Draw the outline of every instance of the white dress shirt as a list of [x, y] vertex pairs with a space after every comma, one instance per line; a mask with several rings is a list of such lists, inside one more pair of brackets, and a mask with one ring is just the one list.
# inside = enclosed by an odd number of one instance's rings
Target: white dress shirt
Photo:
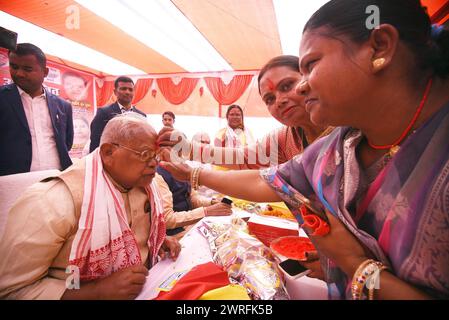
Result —
[[47, 105], [47, 101], [45, 91], [40, 95], [33, 98], [27, 93], [17, 86], [24, 109], [30, 131], [32, 143], [32, 159], [30, 171], [35, 171], [53, 169], [61, 170], [61, 166], [57, 149], [49, 110]]
[[130, 112], [133, 112], [133, 106], [132, 106], [128, 109], [122, 105], [117, 101], [118, 104], [120, 108], [122, 114]]

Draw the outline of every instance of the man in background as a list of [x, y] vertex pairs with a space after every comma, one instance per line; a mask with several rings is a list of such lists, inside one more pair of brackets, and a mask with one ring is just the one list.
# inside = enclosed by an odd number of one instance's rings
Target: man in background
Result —
[[97, 112], [91, 123], [91, 131], [89, 152], [91, 152], [99, 146], [101, 135], [108, 121], [118, 114], [129, 112], [136, 112], [146, 117], [146, 114], [139, 110], [131, 104], [134, 97], [134, 83], [131, 78], [124, 76], [119, 76], [114, 83], [114, 93], [117, 98], [116, 102], [108, 106], [97, 109]]
[[70, 166], [72, 162], [68, 153], [72, 146], [73, 140], [73, 132], [72, 109], [71, 104], [52, 94], [43, 87], [44, 79], [48, 73], [45, 55], [39, 47], [29, 43], [22, 43], [17, 45], [16, 49], [8, 53], [10, 74], [14, 83], [0, 87], [0, 175], [6, 175], [34, 171], [53, 169], [64, 169]]

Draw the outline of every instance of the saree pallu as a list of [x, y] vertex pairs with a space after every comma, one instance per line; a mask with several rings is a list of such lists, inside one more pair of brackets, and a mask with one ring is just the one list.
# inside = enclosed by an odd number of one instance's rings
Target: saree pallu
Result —
[[[399, 151], [385, 166], [370, 186], [363, 186], [363, 172], [356, 158], [356, 148], [363, 138], [362, 133], [356, 129], [345, 127], [335, 129], [332, 134], [317, 141], [307, 148], [303, 154], [282, 165], [263, 170], [259, 173], [265, 180], [283, 199], [295, 215], [299, 223], [303, 222], [300, 216], [294, 196], [295, 192], [299, 192], [324, 208], [341, 220], [353, 235], [369, 249], [374, 257], [388, 266], [393, 274], [400, 279], [437, 298], [449, 298], [449, 102], [404, 141]], [[331, 261], [321, 256], [325, 262], [324, 267], [329, 290], [329, 298], [350, 298], [350, 279]], [[368, 202], [360, 201], [366, 197], [370, 198]], [[362, 204], [363, 210], [358, 210]]]

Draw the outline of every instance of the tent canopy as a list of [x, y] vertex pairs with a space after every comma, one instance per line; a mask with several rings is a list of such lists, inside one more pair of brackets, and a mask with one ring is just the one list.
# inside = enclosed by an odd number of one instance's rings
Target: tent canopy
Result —
[[[100, 76], [115, 74], [151, 74], [218, 71], [229, 70], [257, 70], [272, 57], [282, 54], [296, 54], [302, 27], [312, 13], [327, 0], [300, 1], [296, 0], [133, 0], [91, 0], [87, 1], [57, 0], [0, 0], [0, 9], [7, 14], [41, 28], [54, 34], [56, 38], [45, 43], [37, 42], [37, 32], [30, 37], [49, 54], [51, 59]], [[64, 38], [96, 51], [131, 67], [129, 72], [114, 72], [100, 66], [99, 58], [93, 62], [88, 62], [88, 56], [80, 53], [72, 58], [49, 48]], [[179, 42], [188, 35], [184, 31], [188, 25], [174, 25], [180, 19], [189, 24], [196, 35], [206, 41], [207, 48], [199, 50], [216, 55], [216, 60], [222, 59], [222, 64], [208, 64], [200, 65], [208, 58], [198, 57], [197, 64], [185, 62], [186, 56], [199, 54], [194, 50], [197, 45], [193, 38], [188, 40], [187, 45]], [[435, 21], [444, 22], [449, 18], [449, 0], [421, 0]], [[0, 24], [5, 27], [14, 31], [17, 22], [12, 22], [13, 26], [5, 25], [6, 18], [2, 18]], [[167, 13], [163, 21], [157, 21], [155, 14], [161, 15]], [[157, 34], [153, 37], [145, 38], [154, 28]], [[288, 49], [286, 37], [293, 43], [293, 49]], [[114, 20], [113, 8], [120, 8], [116, 15]], [[161, 46], [171, 44], [165, 53]], [[62, 42], [59, 48], [71, 46]], [[21, 37], [26, 35], [19, 31], [19, 42]], [[174, 13], [179, 13], [182, 17], [174, 17]], [[75, 47], [72, 51], [82, 52]]]

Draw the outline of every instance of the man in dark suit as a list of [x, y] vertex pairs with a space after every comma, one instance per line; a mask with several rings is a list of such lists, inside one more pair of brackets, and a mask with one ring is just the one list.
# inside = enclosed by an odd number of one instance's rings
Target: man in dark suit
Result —
[[89, 151], [90, 153], [99, 146], [102, 133], [108, 121], [118, 114], [129, 112], [136, 112], [146, 117], [146, 114], [139, 110], [134, 106], [130, 105], [134, 97], [134, 83], [130, 77], [120, 76], [114, 81], [114, 93], [117, 98], [116, 102], [108, 106], [102, 108], [98, 108], [95, 116], [91, 123], [91, 139]]
[[9, 52], [9, 67], [13, 84], [0, 87], [0, 175], [6, 175], [25, 172], [52, 169], [64, 169], [70, 166], [72, 162], [68, 153], [72, 146], [73, 140], [73, 132], [72, 109], [71, 104], [52, 94], [43, 87], [43, 82], [49, 71], [46, 65], [46, 58], [41, 49], [34, 45], [27, 43], [17, 44], [16, 50]]

